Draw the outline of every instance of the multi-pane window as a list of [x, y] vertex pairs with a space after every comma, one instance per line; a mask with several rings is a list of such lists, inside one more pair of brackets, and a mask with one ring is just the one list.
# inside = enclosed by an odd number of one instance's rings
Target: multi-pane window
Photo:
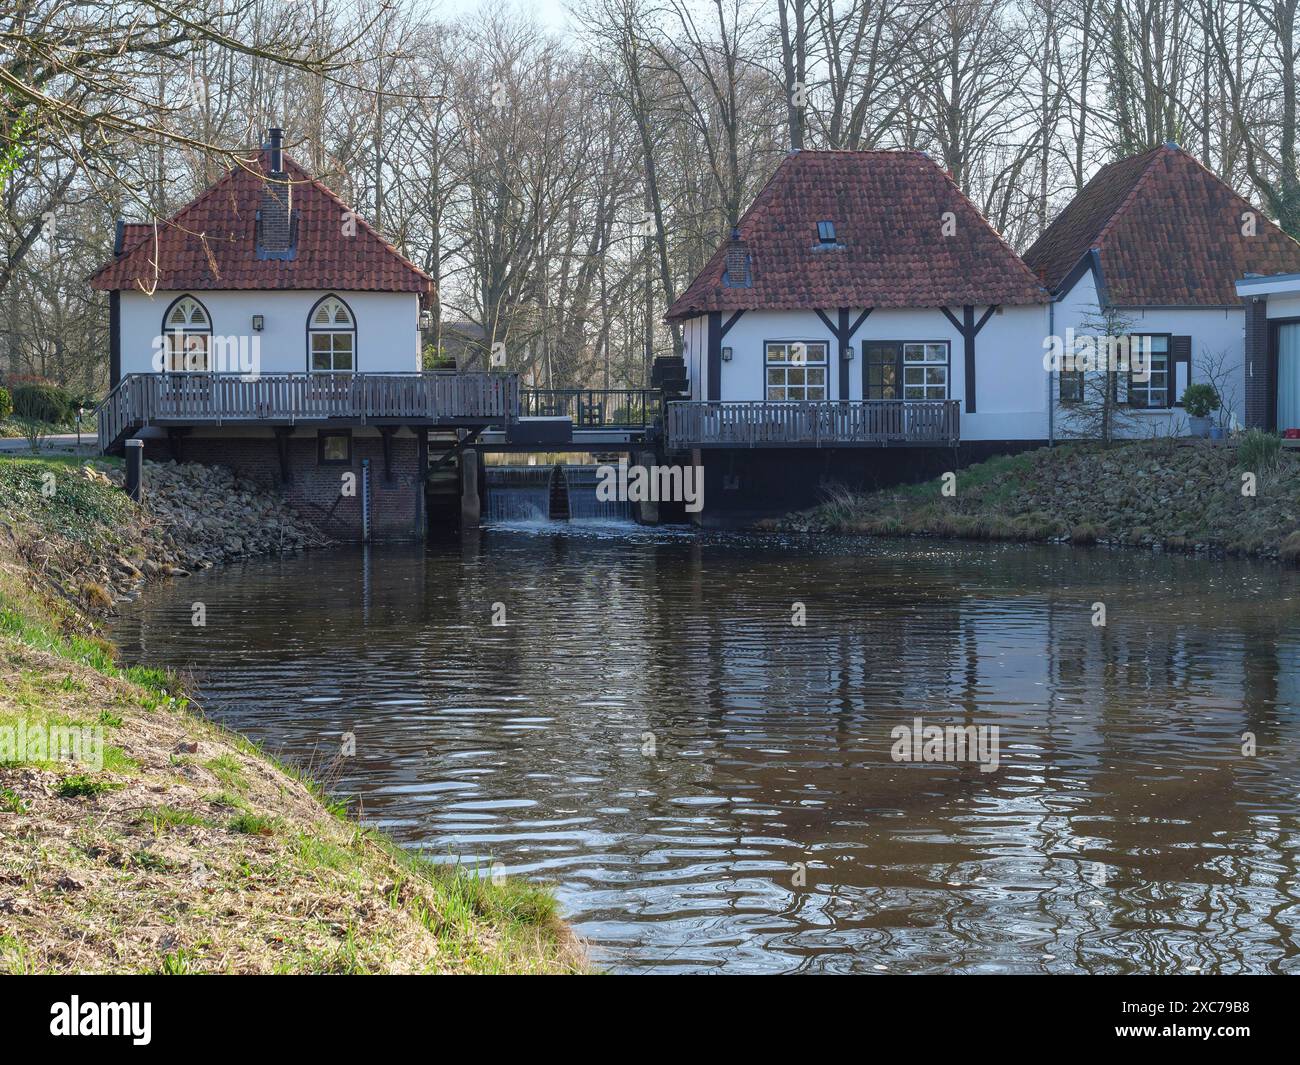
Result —
[[863, 342], [864, 368], [864, 397], [868, 400], [923, 400], [944, 399], [948, 398], [949, 348], [947, 342], [899, 341], [873, 341]]
[[309, 353], [309, 367], [312, 371], [325, 372], [350, 371], [354, 369], [356, 329], [355, 320], [346, 304], [336, 297], [330, 296], [318, 302], [311, 312], [308, 331]]
[[202, 304], [192, 296], [182, 296], [169, 307], [163, 323], [164, 346], [163, 353], [164, 362], [163, 369], [167, 372], [205, 372], [209, 370], [212, 328], [210, 316]]
[[828, 346], [827, 342], [767, 342], [765, 356], [766, 398], [771, 401], [818, 401], [827, 399]]
[[866, 398], [870, 400], [891, 399], [900, 398], [898, 389], [899, 361], [899, 345], [895, 342], [868, 342], [864, 344]]
[[[1129, 337], [1130, 374], [1128, 392], [1130, 406], [1145, 408], [1164, 408], [1170, 406], [1169, 397], [1171, 372], [1169, 346], [1169, 335], [1142, 335]], [[1147, 360], [1146, 368], [1149, 372], [1144, 379], [1137, 371], [1139, 367], [1137, 356], [1139, 346]]]
[[946, 399], [948, 394], [948, 344], [944, 342], [906, 342], [902, 344], [903, 382], [903, 398], [909, 400]]
[[1062, 370], [1059, 374], [1059, 397], [1061, 402], [1065, 403], [1082, 401], [1084, 397], [1084, 378], [1083, 371], [1074, 370], [1070, 371]]

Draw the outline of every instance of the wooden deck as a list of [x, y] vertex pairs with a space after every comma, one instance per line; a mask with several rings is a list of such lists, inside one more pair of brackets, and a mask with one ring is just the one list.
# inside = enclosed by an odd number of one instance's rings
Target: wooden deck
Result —
[[504, 424], [519, 415], [519, 387], [517, 374], [442, 372], [401, 374], [264, 374], [253, 376], [202, 373], [136, 374], [125, 377], [97, 410], [100, 448], [104, 451], [114, 446], [128, 433], [145, 426], [297, 425], [301, 423], [459, 425]]
[[954, 446], [960, 439], [960, 403], [956, 400], [871, 400], [861, 401], [791, 402], [716, 402], [682, 401], [667, 404], [666, 440], [670, 449], [701, 448], [944, 446]]

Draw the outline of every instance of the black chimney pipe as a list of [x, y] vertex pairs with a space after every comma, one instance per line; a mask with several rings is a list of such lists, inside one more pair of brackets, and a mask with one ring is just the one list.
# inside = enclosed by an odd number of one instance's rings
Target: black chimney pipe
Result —
[[268, 131], [269, 143], [271, 156], [270, 163], [271, 172], [275, 174], [283, 173], [282, 149], [283, 131], [278, 127], [271, 127]]

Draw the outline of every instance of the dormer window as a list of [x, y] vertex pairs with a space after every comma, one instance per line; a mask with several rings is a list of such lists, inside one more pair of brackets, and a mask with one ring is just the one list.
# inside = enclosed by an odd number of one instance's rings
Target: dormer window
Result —
[[836, 236], [834, 223], [830, 221], [819, 221], [817, 225], [819, 241], [823, 244], [836, 244]]

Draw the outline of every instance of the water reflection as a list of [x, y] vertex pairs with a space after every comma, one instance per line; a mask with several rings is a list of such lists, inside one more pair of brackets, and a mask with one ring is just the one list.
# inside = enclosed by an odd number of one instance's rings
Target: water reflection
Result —
[[[360, 796], [367, 819], [440, 855], [500, 860], [513, 872], [555, 880], [567, 912], [610, 968], [696, 971], [1249, 972], [1296, 970], [1297, 650], [1297, 575], [1262, 566], [1068, 549], [698, 537], [671, 531], [616, 535], [593, 528], [492, 531], [471, 547], [381, 548], [250, 564], [160, 588], [123, 618], [116, 632], [130, 656], [197, 669], [213, 716], [302, 761], [327, 756], [350, 730], [358, 745], [340, 789]], [[918, 716], [932, 723], [1000, 727], [1001, 767], [993, 774], [972, 764], [894, 763], [889, 730]], [[193, 600], [207, 603], [207, 629], [190, 627]], [[1254, 733], [1258, 754], [1242, 756], [1243, 734]], [[1095, 603], [1105, 604], [1106, 625], [1093, 625]], [[494, 603], [504, 608], [506, 625], [491, 625]]]

